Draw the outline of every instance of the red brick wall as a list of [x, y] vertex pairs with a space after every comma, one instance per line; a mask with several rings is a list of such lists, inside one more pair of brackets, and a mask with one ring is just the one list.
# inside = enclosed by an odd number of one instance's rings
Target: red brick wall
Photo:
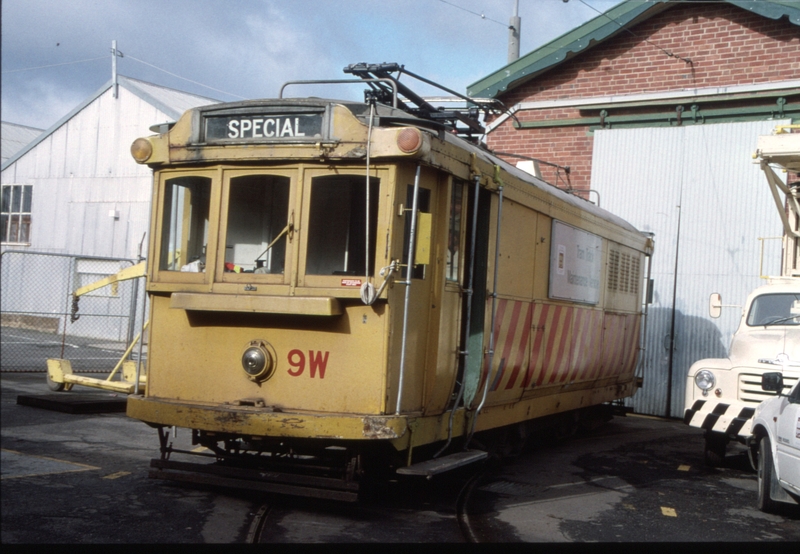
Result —
[[[507, 107], [524, 102], [657, 92], [781, 81], [800, 78], [800, 27], [783, 20], [771, 20], [729, 4], [688, 3], [676, 5], [630, 29], [633, 34], [625, 32], [577, 56], [546, 73], [500, 97]], [[593, 138], [587, 134], [588, 126], [514, 130], [510, 118], [489, 135], [488, 144], [491, 149], [524, 155], [570, 167], [569, 187], [587, 191], [590, 183]], [[576, 108], [517, 112], [519, 121], [578, 118], [582, 115]], [[545, 180], [563, 187], [563, 178], [557, 183], [555, 169], [542, 165], [541, 169]], [[679, 58], [691, 59], [691, 64]]]

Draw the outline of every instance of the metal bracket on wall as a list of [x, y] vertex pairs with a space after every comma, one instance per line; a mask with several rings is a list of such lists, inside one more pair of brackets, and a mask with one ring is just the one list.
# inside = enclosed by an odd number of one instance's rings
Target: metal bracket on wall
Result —
[[[676, 126], [682, 126], [682, 116], [684, 109], [685, 108], [681, 105], [677, 105], [675, 109], [676, 117]], [[672, 125], [672, 121], [670, 117], [670, 125]]]
[[782, 118], [784, 117], [784, 107], [787, 102], [785, 97], [779, 97], [776, 101], [777, 107], [778, 105], [778, 110], [777, 115], [773, 114], [773, 117]]
[[700, 114], [700, 106], [696, 104], [693, 104], [690, 109], [691, 110], [693, 119], [695, 123], [705, 123], [705, 119], [703, 115]]

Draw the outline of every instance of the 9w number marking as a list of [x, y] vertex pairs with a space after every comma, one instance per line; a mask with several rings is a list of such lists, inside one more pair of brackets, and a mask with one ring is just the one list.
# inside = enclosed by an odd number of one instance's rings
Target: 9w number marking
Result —
[[[308, 351], [308, 357], [310, 377], [314, 379], [319, 371], [319, 379], [324, 379], [329, 354], [328, 350], [324, 352], [318, 351]], [[306, 366], [306, 357], [305, 353], [298, 349], [294, 349], [288, 352], [287, 358], [289, 365], [293, 368], [286, 371], [293, 377], [297, 377], [303, 374]]]

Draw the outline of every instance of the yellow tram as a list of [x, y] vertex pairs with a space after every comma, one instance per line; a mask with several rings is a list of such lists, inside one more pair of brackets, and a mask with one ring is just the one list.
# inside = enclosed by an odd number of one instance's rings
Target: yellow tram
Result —
[[[152, 462], [151, 476], [353, 500], [359, 474], [372, 466], [428, 475], [486, 456], [473, 439], [492, 429], [553, 420], [556, 413], [576, 422], [594, 406], [633, 395], [642, 382], [635, 374], [643, 322], [643, 287], [653, 240], [621, 219], [516, 168], [461, 136], [464, 114], [433, 109], [390, 76], [397, 66], [359, 66], [346, 68], [366, 81], [372, 98], [362, 103], [311, 98], [244, 101], [191, 109], [161, 134], [134, 141], [132, 157], [155, 170], [147, 285], [150, 304], [146, 391], [129, 396], [127, 414], [159, 429], [162, 457]], [[208, 448], [216, 464], [180, 462], [168, 438], [167, 427], [191, 428], [194, 443]]]

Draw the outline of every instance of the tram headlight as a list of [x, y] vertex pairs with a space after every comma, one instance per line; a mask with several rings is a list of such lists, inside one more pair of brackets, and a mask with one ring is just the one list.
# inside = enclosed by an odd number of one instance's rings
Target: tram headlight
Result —
[[256, 382], [267, 380], [273, 373], [275, 369], [276, 354], [274, 348], [267, 342], [263, 340], [253, 340], [248, 343], [242, 355], [241, 361], [244, 371], [249, 379]]
[[134, 159], [139, 163], [145, 163], [152, 155], [153, 151], [153, 147], [150, 141], [145, 138], [137, 138], [131, 146], [131, 153]]
[[707, 391], [711, 389], [715, 386], [716, 382], [715, 376], [711, 371], [703, 369], [698, 372], [695, 376], [694, 380], [696, 385], [703, 391]]
[[397, 138], [397, 145], [400, 150], [406, 153], [414, 153], [422, 146], [423, 142], [421, 131], [415, 128], [405, 128], [398, 133]]

